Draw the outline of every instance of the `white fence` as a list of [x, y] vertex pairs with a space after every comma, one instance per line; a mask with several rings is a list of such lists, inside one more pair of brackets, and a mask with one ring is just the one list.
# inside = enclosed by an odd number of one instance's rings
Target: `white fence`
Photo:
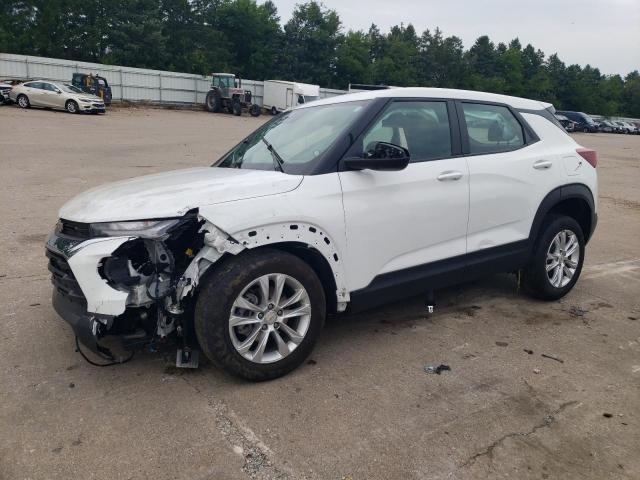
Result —
[[[206, 95], [211, 84], [211, 77], [191, 74], [82, 62], [78, 62], [60, 59], [0, 53], [0, 79], [41, 79], [55, 81], [71, 82], [72, 74], [76, 72], [100, 74], [106, 78], [112, 90], [113, 101], [143, 101], [164, 104], [204, 104]], [[254, 102], [262, 106], [263, 88], [263, 81], [242, 79], [242, 87], [252, 92]], [[346, 91], [320, 88], [321, 99], [346, 93]]]

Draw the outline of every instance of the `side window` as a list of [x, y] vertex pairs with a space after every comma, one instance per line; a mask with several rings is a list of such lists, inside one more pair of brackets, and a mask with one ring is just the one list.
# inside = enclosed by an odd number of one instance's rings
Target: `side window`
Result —
[[28, 82], [30, 83], [25, 83], [24, 86], [27, 87], [37, 89], [41, 89], [43, 88], [41, 82]]
[[476, 154], [491, 153], [512, 150], [524, 145], [524, 135], [521, 125], [508, 108], [502, 106], [468, 103], [462, 103], [469, 140], [470, 154]]
[[54, 92], [58, 89], [55, 86], [49, 83], [42, 83], [42, 87], [43, 89], [49, 91]]
[[450, 128], [446, 101], [395, 101], [388, 106], [363, 138], [362, 151], [366, 153], [373, 149], [376, 142], [386, 142], [401, 146], [409, 150], [412, 163], [451, 156], [452, 152]]

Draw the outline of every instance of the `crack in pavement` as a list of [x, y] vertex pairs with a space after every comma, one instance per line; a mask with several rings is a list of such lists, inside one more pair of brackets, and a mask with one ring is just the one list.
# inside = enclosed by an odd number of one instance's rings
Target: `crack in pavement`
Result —
[[562, 404], [556, 409], [547, 414], [540, 423], [536, 424], [529, 431], [523, 432], [514, 432], [506, 434], [494, 441], [487, 447], [481, 451], [476, 453], [470, 457], [460, 465], [460, 469], [465, 468], [474, 464], [479, 457], [488, 456], [491, 460], [493, 457], [493, 451], [496, 448], [506, 440], [510, 438], [521, 437], [527, 437], [533, 434], [540, 429], [548, 427], [553, 424], [556, 420], [555, 416], [559, 414], [567, 408], [580, 402], [576, 401], [570, 401]]
[[183, 376], [182, 378], [195, 392], [206, 400], [209, 407], [213, 412], [217, 428], [231, 447], [233, 451], [244, 458], [243, 472], [251, 479], [260, 480], [272, 479], [277, 480], [290, 480], [303, 477], [295, 474], [289, 469], [275, 464], [275, 453], [256, 436], [254, 432], [243, 424], [241, 420], [229, 408], [224, 401], [213, 399]]

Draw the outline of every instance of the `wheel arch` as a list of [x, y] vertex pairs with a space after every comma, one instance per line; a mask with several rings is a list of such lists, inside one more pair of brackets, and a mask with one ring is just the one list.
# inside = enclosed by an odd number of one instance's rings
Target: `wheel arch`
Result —
[[539, 206], [533, 221], [529, 237], [530, 242], [535, 242], [544, 223], [545, 218], [550, 214], [560, 214], [569, 216], [575, 219], [580, 225], [583, 230], [585, 241], [589, 240], [595, 228], [597, 220], [593, 195], [590, 189], [586, 185], [577, 183], [562, 186], [553, 190], [546, 195]]
[[324, 229], [314, 224], [303, 222], [291, 221], [247, 229], [233, 234], [233, 238], [244, 248], [253, 249], [264, 247], [276, 248], [294, 254], [310, 265], [318, 275], [324, 287], [327, 299], [327, 306], [330, 311], [343, 311], [346, 307], [346, 303], [350, 300], [342, 257], [337, 248], [337, 244]]

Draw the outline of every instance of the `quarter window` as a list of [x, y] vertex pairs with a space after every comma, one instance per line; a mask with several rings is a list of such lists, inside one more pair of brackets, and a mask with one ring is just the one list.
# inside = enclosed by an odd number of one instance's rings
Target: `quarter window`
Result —
[[469, 140], [470, 154], [482, 154], [513, 150], [524, 145], [524, 136], [522, 126], [508, 108], [502, 106], [467, 103], [462, 104]]
[[408, 149], [412, 163], [427, 160], [450, 157], [452, 152], [448, 112], [446, 103], [441, 101], [398, 101], [390, 104], [363, 138], [362, 148], [364, 153], [368, 152], [373, 149], [376, 142], [388, 142]]

